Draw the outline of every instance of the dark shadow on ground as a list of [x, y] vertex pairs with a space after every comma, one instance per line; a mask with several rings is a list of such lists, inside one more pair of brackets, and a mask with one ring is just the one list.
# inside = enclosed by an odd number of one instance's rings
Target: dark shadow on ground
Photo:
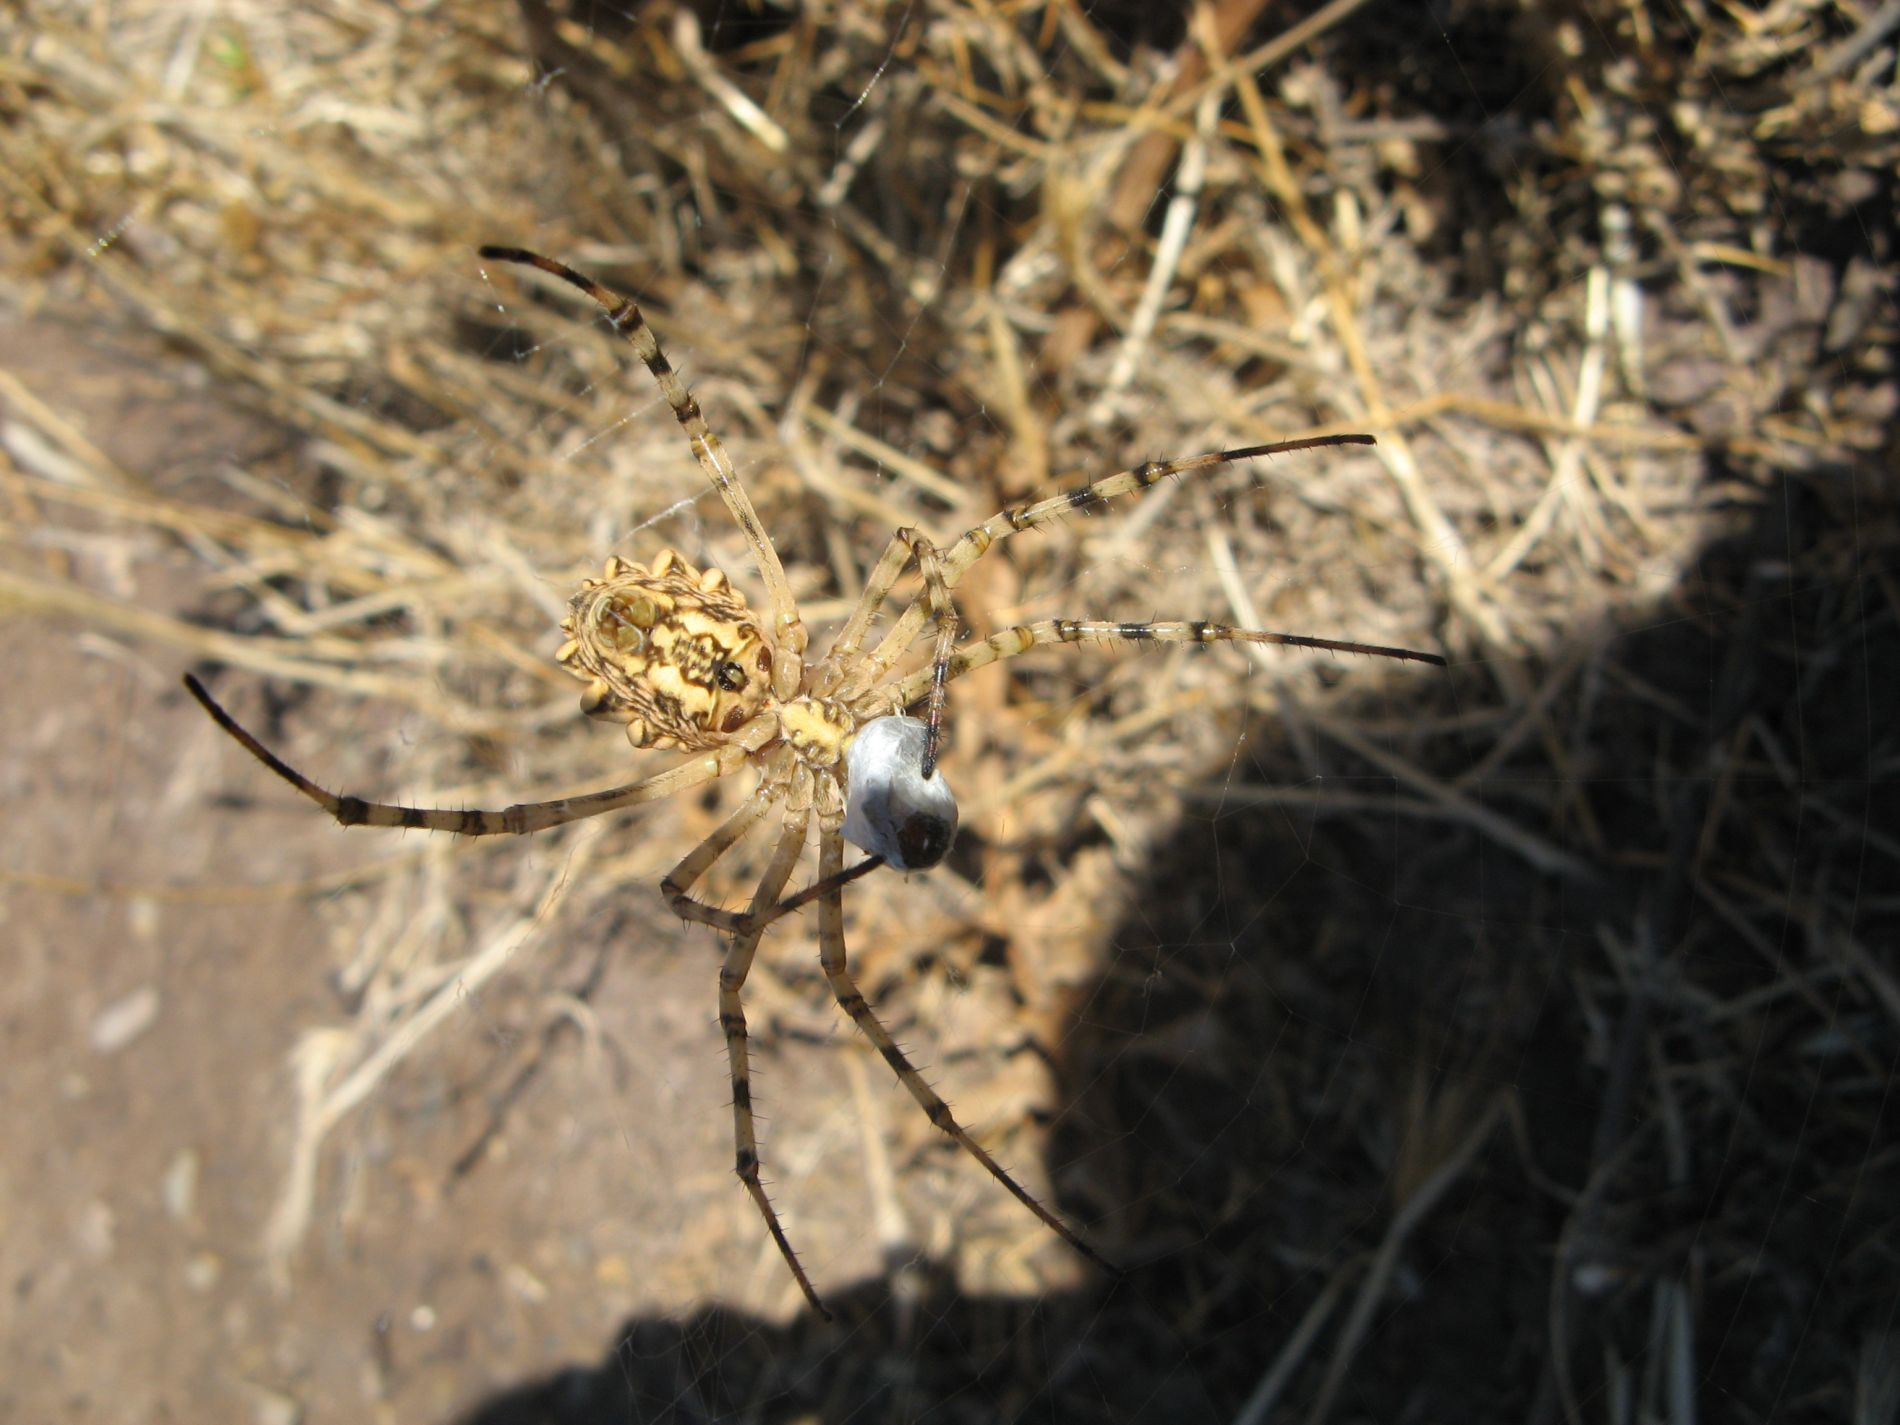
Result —
[[[1283, 1412], [1366, 1420], [1599, 1418], [1683, 1388], [1727, 1419], [1846, 1419], [1857, 1389], [1895, 1364], [1894, 1209], [1900, 1190], [1892, 1089], [1900, 1062], [1900, 999], [1894, 998], [1900, 799], [1875, 793], [1900, 754], [1900, 637], [1893, 595], [1900, 525], [1873, 472], [1834, 469], [1771, 483], [1732, 516], [1666, 602], [1580, 636], [1526, 676], [1546, 693], [1543, 717], [1470, 718], [1496, 686], [1482, 668], [1453, 673], [1419, 700], [1417, 733], [1390, 739], [1406, 757], [1579, 869], [1540, 865], [1461, 813], [1410, 815], [1418, 794], [1326, 742], [1256, 728], [1236, 775], [1153, 868], [1101, 981], [1078, 1008], [1062, 1071], [1072, 1098], [1055, 1134], [1053, 1157], [1122, 1205], [1104, 1243], [1132, 1267], [1113, 1287], [1034, 1301], [968, 1299], [912, 1268], [837, 1298], [838, 1322], [776, 1328], [723, 1311], [623, 1325], [603, 1360], [505, 1391], [462, 1417], [467, 1425], [719, 1420], [1236, 1420], [1262, 1403], [1282, 1351], [1290, 1365], [1273, 1392]], [[1387, 789], [1387, 810], [1339, 815], [1265, 798], [1324, 771], [1332, 787]]]

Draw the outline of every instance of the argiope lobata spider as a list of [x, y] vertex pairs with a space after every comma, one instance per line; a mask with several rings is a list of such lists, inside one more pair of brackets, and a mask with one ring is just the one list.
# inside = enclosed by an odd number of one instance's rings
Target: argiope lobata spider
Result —
[[[515, 248], [482, 247], [481, 257], [539, 268], [591, 296], [652, 373], [702, 466], [750, 544], [768, 606], [761, 618], [718, 569], [697, 570], [668, 550], [646, 567], [614, 558], [572, 598], [556, 660], [587, 685], [580, 701], [587, 715], [624, 724], [634, 746], [685, 751], [689, 760], [652, 777], [596, 793], [487, 811], [416, 808], [336, 795], [292, 769], [232, 718], [193, 676], [186, 685], [217, 723], [263, 763], [343, 824], [431, 829], [466, 835], [524, 834], [665, 797], [751, 766], [760, 779], [749, 799], [661, 880], [672, 910], [731, 937], [718, 977], [719, 1011], [730, 1060], [737, 1172], [808, 1302], [828, 1317], [760, 1182], [742, 991], [761, 936], [777, 918], [817, 901], [821, 967], [839, 1004], [877, 1048], [929, 1118], [1049, 1228], [1090, 1260], [1114, 1270], [1069, 1227], [1027, 1192], [963, 1127], [905, 1056], [860, 993], [849, 970], [842, 926], [842, 887], [880, 865], [923, 871], [944, 859], [955, 833], [956, 803], [934, 768], [947, 684], [975, 669], [1046, 644], [1085, 640], [1284, 644], [1440, 665], [1445, 661], [1429, 653], [1190, 621], [1140, 623], [1048, 618], [959, 646], [951, 593], [995, 541], [1179, 475], [1256, 457], [1333, 445], [1374, 443], [1370, 435], [1339, 435], [1281, 442], [1147, 464], [1078, 489], [999, 512], [941, 551], [915, 529], [898, 529], [827, 654], [807, 663], [807, 634], [780, 561], [732, 464], [635, 304], [557, 261]], [[775, 808], [782, 809], [776, 844], [745, 911], [722, 909], [692, 896], [702, 876]], [[873, 620], [913, 561], [923, 586], [882, 637], [866, 647]], [[784, 895], [816, 821], [818, 878], [801, 893]], [[897, 669], [929, 624], [935, 627], [931, 662], [907, 673]], [[847, 838], [870, 855], [846, 869]], [[902, 715], [921, 700], [923, 720]]]

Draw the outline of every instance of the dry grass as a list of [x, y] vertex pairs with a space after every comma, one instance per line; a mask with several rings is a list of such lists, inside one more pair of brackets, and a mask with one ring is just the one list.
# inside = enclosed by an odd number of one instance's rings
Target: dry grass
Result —
[[[966, 845], [932, 881], [860, 887], [850, 935], [867, 988], [932, 1051], [946, 1088], [1012, 1162], [1048, 1161], [1059, 1200], [1137, 1271], [1102, 1304], [999, 1193], [980, 1194], [903, 1109], [884, 1111], [912, 1221], [890, 1231], [953, 1269], [960, 1294], [870, 1316], [872, 1334], [725, 1350], [730, 1319], [698, 1320], [642, 1356], [717, 1359], [704, 1384], [734, 1409], [899, 1392], [896, 1413], [1164, 1418], [1554, 1418], [1839, 1417], [1892, 1353], [1892, 1079], [1900, 1043], [1890, 883], [1900, 830], [1871, 789], [1894, 772], [1894, 303], [1884, 230], [1900, 136], [1891, 36], [1829, 4], [1669, 10], [1598, 0], [1454, 7], [1444, 36], [1395, 7], [1330, 5], [1288, 44], [1243, 1], [1151, 23], [1052, 5], [653, 5], [632, 13], [522, 5], [249, 7], [42, 7], [8, 39], [0, 80], [8, 319], [97, 333], [275, 433], [151, 468], [16, 360], [4, 371], [5, 606], [18, 637], [168, 650], [335, 786], [489, 805], [637, 775], [618, 740], [582, 727], [550, 641], [567, 590], [606, 556], [677, 547], [746, 581], [746, 559], [649, 381], [578, 307], [473, 259], [483, 240], [538, 247], [636, 294], [733, 454], [816, 621], [840, 614], [895, 525], [949, 534], [1030, 491], [1164, 456], [1324, 429], [1374, 430], [1375, 451], [1225, 471], [996, 554], [962, 586], [960, 613], [976, 632], [1046, 615], [1201, 616], [1448, 652], [1451, 676], [1276, 656], [1054, 653], [958, 685], [949, 773], [963, 794]], [[534, 847], [397, 846], [332, 905], [338, 1006], [294, 1048], [300, 1129], [271, 1251], [292, 1279], [332, 1133], [494, 973], [516, 976], [515, 1025], [543, 1024], [548, 970], [518, 946], [579, 941], [629, 903], [658, 916], [657, 877], [743, 788]], [[758, 991], [780, 1033], [830, 1033], [791, 967]], [[24, 858], [7, 875], [33, 895], [110, 890]], [[222, 749], [215, 783], [261, 801], [279, 791]], [[232, 877], [334, 893], [265, 855]], [[205, 900], [241, 887], [140, 887]]]

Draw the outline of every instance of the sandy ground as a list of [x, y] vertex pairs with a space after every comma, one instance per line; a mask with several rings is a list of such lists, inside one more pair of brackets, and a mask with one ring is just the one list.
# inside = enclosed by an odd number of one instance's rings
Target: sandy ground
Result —
[[[289, 1419], [441, 1419], [484, 1381], [497, 1385], [596, 1349], [618, 1317], [727, 1291], [782, 1307], [789, 1287], [728, 1171], [725, 1073], [711, 1005], [716, 952], [707, 933], [687, 933], [650, 897], [608, 924], [562, 925], [563, 945], [524, 951], [565, 964], [576, 987], [606, 955], [587, 1034], [509, 987], [466, 1007], [433, 1054], [386, 1086], [325, 1163], [311, 1236], [283, 1281], [274, 1281], [259, 1244], [287, 1172], [292, 1045], [343, 1007], [331, 973], [361, 912], [295, 894], [295, 883], [413, 853], [414, 842], [346, 835], [267, 779], [207, 721], [177, 683], [184, 663], [109, 638], [10, 624], [0, 724], [8, 805], [39, 809], [0, 828], [0, 863], [27, 876], [5, 890], [5, 1168], [0, 1183], [7, 1350], [0, 1414], [19, 1420]], [[118, 406], [113, 454], [161, 483], [208, 451], [264, 453], [270, 438], [166, 368], [50, 325], [6, 334], [20, 379], [74, 407]], [[821, 1188], [798, 1217], [807, 1247], [832, 1281], [872, 1262], [850, 1246], [850, 1206], [827, 1215]], [[135, 566], [94, 572], [187, 610], [204, 590], [185, 560], [154, 548]], [[327, 747], [318, 707], [287, 721], [291, 756], [319, 765]], [[809, 1049], [767, 1080], [778, 1097], [836, 1055]], [[785, 1191], [823, 1184], [827, 1163], [781, 1173]], [[491, 1136], [491, 1107], [537, 1062]]]

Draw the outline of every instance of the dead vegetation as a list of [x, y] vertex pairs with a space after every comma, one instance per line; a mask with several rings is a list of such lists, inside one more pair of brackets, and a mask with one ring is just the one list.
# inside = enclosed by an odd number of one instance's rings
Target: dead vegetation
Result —
[[[920, 1252], [957, 1286], [866, 1287], [852, 1338], [733, 1319], [790, 1305], [783, 1280], [679, 1329], [641, 1322], [645, 1354], [733, 1413], [904, 1418], [1382, 1419], [1895, 1418], [1892, 1080], [1900, 1052], [1892, 883], [1900, 826], [1873, 789], [1894, 774], [1893, 207], [1900, 129], [1890, 8], [1798, 1], [1755, 8], [1559, 0], [1463, 4], [1193, 7], [660, 3], [623, 9], [523, 2], [397, 7], [35, 9], [5, 32], [0, 170], [6, 205], [2, 605], [15, 643], [123, 647], [194, 668], [331, 786], [488, 806], [651, 771], [581, 719], [549, 652], [566, 593], [605, 556], [677, 547], [748, 582], [746, 558], [648, 379], [577, 305], [474, 260], [481, 241], [532, 245], [635, 293], [735, 457], [811, 616], [837, 616], [896, 525], [948, 535], [1031, 491], [1160, 457], [1320, 430], [1373, 430], [1376, 450], [1219, 472], [993, 557], [959, 591], [970, 630], [1048, 616], [1198, 617], [1446, 651], [1451, 676], [1275, 656], [1055, 652], [958, 684], [948, 772], [963, 798], [965, 844], [931, 881], [877, 878], [847, 898], [860, 974], [968, 1118], [1134, 1272], [1105, 1297], [1001, 1194], [985, 1192], [875, 1076], [861, 1106], [768, 1129], [767, 1159], [845, 1164], [807, 1215], [846, 1277]], [[616, 1036], [584, 1003], [613, 965], [603, 926], [662, 917], [658, 875], [731, 807], [731, 788], [532, 847], [391, 843], [320, 877], [259, 849], [221, 881], [77, 875], [17, 840], [4, 870], [16, 899], [136, 897], [190, 908], [240, 894], [294, 900], [326, 928], [335, 996], [277, 1056], [294, 1132], [242, 1146], [274, 1208], [268, 1256], [286, 1280], [336, 1185], [333, 1155], [412, 1057], [445, 1053], [493, 976], [460, 1142], [438, 1172], [532, 1171], [480, 1161], [513, 1133], [543, 1057]], [[242, 412], [259, 436], [126, 449], [127, 420], [35, 376], [30, 333], [55, 329], [138, 352], [155, 385]], [[802, 928], [784, 929], [760, 1009], [767, 1041], [835, 1038]], [[190, 817], [281, 827], [258, 769], [207, 739]], [[598, 1383], [657, 1419], [665, 1389], [610, 1355]], [[710, 1274], [633, 1307], [647, 1316], [737, 1279]], [[707, 1170], [720, 1221], [746, 1222], [743, 1194]], [[557, 1418], [531, 1389], [484, 1419]], [[470, 1364], [459, 1401], [496, 1382], [494, 1357]]]

